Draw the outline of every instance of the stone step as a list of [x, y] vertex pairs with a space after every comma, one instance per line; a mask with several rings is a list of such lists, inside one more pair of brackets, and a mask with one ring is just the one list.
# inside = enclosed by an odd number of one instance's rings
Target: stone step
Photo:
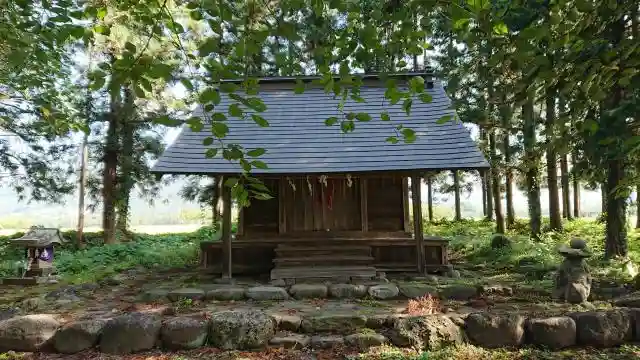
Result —
[[322, 279], [345, 278], [372, 279], [376, 276], [376, 269], [371, 266], [296, 266], [292, 267], [276, 267], [271, 272], [271, 280], [290, 279]]
[[273, 260], [274, 264], [278, 267], [305, 266], [324, 266], [347, 265], [351, 266], [362, 265], [369, 265], [373, 262], [374, 258], [370, 256], [346, 256], [335, 254], [331, 255], [316, 256], [314, 255], [309, 256], [291, 257], [280, 257]]

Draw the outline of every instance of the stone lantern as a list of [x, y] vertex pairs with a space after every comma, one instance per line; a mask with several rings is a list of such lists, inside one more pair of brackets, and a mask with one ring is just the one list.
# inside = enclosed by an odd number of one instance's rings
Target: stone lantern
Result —
[[585, 260], [592, 255], [587, 246], [585, 241], [580, 239], [572, 239], [569, 246], [563, 245], [558, 251], [560, 255], [565, 258], [559, 268], [554, 280], [555, 283], [554, 296], [557, 300], [573, 303], [582, 303], [586, 302], [589, 296], [592, 282], [592, 277], [588, 266]]
[[46, 228], [39, 226], [32, 226], [22, 237], [10, 240], [11, 245], [25, 248], [25, 255], [27, 263], [26, 268], [19, 278], [5, 278], [2, 283], [6, 285], [30, 285], [45, 282], [50, 276], [55, 274], [55, 269], [53, 265], [54, 255], [54, 246], [68, 242], [57, 228]]

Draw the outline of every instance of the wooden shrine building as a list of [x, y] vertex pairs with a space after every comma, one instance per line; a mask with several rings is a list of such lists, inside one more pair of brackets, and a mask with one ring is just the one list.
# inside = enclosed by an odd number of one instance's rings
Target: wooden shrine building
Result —
[[[306, 90], [301, 94], [294, 94], [295, 78], [266, 78], [260, 80], [259, 96], [269, 108], [261, 114], [271, 126], [261, 127], [252, 121], [249, 114], [245, 120], [229, 117], [226, 143], [239, 144], [246, 149], [264, 148], [267, 152], [259, 158], [268, 165], [268, 169], [254, 169], [252, 173], [268, 186], [273, 196], [271, 200], [253, 200], [250, 206], [240, 209], [236, 236], [231, 235], [229, 189], [224, 190], [222, 241], [202, 243], [202, 266], [227, 276], [234, 274], [271, 274], [271, 280], [305, 278], [321, 279], [332, 278], [348, 279], [374, 277], [377, 271], [439, 271], [448, 265], [446, 239], [423, 236], [420, 182], [426, 171], [487, 169], [488, 163], [462, 124], [455, 121], [438, 124], [440, 118], [454, 113], [441, 84], [428, 73], [395, 75], [401, 90], [409, 77], [418, 75], [425, 78], [425, 90], [433, 99], [427, 104], [416, 98], [408, 116], [399, 104], [393, 105], [385, 98], [386, 84], [376, 75], [364, 75], [360, 95], [365, 101], [348, 100], [343, 109], [344, 113], [368, 113], [371, 121], [356, 121], [354, 132], [342, 133], [339, 123], [328, 127], [324, 121], [330, 117], [342, 118], [338, 104], [340, 100], [325, 92], [323, 87], [306, 78]], [[196, 133], [186, 126], [151, 170], [159, 174], [194, 174], [221, 177], [238, 175], [241, 167], [220, 157], [206, 158], [203, 140], [211, 134], [210, 126]], [[415, 130], [417, 138], [411, 143], [386, 141], [397, 134], [399, 125]], [[227, 108], [233, 101], [224, 97], [214, 111], [227, 113]], [[386, 112], [391, 120], [382, 120], [381, 115]]]

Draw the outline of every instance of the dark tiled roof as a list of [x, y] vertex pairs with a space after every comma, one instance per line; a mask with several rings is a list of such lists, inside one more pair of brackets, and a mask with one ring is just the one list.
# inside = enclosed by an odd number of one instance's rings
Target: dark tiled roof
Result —
[[[435, 122], [443, 116], [454, 112], [449, 108], [450, 102], [440, 83], [436, 82], [434, 88], [427, 90], [433, 97], [432, 103], [423, 103], [417, 98], [413, 103], [409, 117], [401, 108], [401, 103], [392, 106], [384, 97], [385, 87], [368, 85], [361, 87], [361, 96], [367, 101], [359, 103], [351, 100], [344, 107], [345, 112], [367, 112], [373, 119], [367, 122], [356, 122], [355, 132], [343, 134], [338, 123], [330, 127], [325, 125], [325, 120], [332, 116], [340, 117], [337, 109], [338, 99], [318, 88], [307, 89], [303, 94], [295, 94], [291, 88], [262, 85], [259, 95], [268, 107], [261, 115], [270, 123], [270, 127], [260, 127], [251, 120], [250, 116], [245, 120], [229, 117], [228, 124], [230, 131], [224, 142], [242, 145], [245, 149], [264, 148], [268, 152], [258, 158], [268, 164], [268, 169], [253, 169], [254, 174], [292, 174], [419, 170], [467, 169], [489, 168], [488, 163], [471, 138], [467, 129], [459, 122], [449, 121], [441, 125]], [[219, 157], [208, 159], [204, 154], [207, 148], [203, 143], [203, 139], [211, 135], [210, 126], [206, 125], [200, 132], [195, 132], [186, 126], [153, 167], [152, 172], [174, 174], [220, 174], [239, 173], [241, 168], [237, 162], [230, 162]], [[416, 131], [417, 139], [412, 143], [399, 142], [394, 145], [384, 140], [396, 134], [395, 128], [399, 123]], [[231, 100], [223, 97], [221, 104], [215, 110], [226, 113]], [[392, 121], [381, 121], [380, 114], [386, 110]], [[201, 109], [193, 115], [203, 114]]]

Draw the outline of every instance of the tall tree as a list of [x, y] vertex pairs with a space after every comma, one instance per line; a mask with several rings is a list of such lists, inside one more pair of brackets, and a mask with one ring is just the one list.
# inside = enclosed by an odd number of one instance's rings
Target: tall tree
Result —
[[526, 190], [528, 206], [529, 221], [531, 236], [534, 240], [540, 240], [542, 218], [541, 211], [540, 197], [539, 154], [537, 150], [536, 131], [536, 118], [534, 112], [534, 107], [532, 91], [528, 91], [528, 96], [522, 108], [522, 113], [524, 122], [523, 129], [524, 155], [524, 168], [526, 180]]
[[546, 154], [547, 186], [549, 194], [549, 198], [550, 228], [557, 231], [562, 230], [562, 220], [560, 208], [559, 192], [557, 174], [557, 167], [556, 138], [555, 127], [556, 119], [555, 115], [556, 107], [556, 92], [550, 87], [545, 95], [545, 109], [546, 119], [545, 124], [546, 146]]
[[[572, 218], [571, 207], [570, 184], [570, 177], [568, 159], [568, 144], [563, 144], [560, 147], [560, 164], [561, 178], [562, 200], [562, 217], [569, 220]], [[560, 96], [558, 108], [559, 108], [558, 118], [559, 118], [558, 124], [560, 128], [560, 139], [569, 139], [569, 134], [567, 129], [566, 118], [567, 117], [564, 96]]]

